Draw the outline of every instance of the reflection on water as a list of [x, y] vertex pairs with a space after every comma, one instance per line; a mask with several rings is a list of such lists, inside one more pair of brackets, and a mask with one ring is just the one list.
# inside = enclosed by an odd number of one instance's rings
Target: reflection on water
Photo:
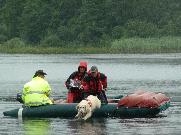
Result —
[[72, 120], [68, 121], [68, 126], [71, 130], [71, 133], [74, 134], [81, 134], [92, 135], [97, 134], [102, 135], [107, 134], [106, 125], [106, 119], [100, 118], [102, 119], [89, 119], [88, 121], [78, 120]]
[[24, 134], [27, 135], [49, 135], [50, 127], [50, 121], [45, 119], [23, 119], [22, 124], [24, 130]]

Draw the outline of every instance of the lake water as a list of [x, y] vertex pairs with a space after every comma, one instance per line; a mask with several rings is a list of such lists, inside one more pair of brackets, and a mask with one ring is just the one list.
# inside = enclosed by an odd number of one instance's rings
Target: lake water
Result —
[[[12, 134], [43, 135], [49, 134], [54, 135], [58, 134], [95, 135], [95, 134], [104, 135], [112, 134], [135, 135], [180, 135], [181, 131], [181, 63], [181, 54], [175, 54], [121, 54], [77, 55], [41, 55], [19, 54], [0, 54], [0, 112], [1, 110], [0, 117], [1, 121], [0, 128], [0, 134], [3, 135]], [[98, 66], [100, 72], [105, 73], [108, 78], [108, 89], [107, 94], [108, 96], [125, 95], [132, 93], [136, 90], [142, 89], [154, 92], [162, 92], [171, 98], [171, 107], [161, 113], [155, 118], [134, 118], [130, 119], [112, 118], [97, 118], [86, 121], [78, 121], [74, 119], [47, 118], [45, 119], [25, 119], [21, 120], [16, 118], [6, 117], [3, 116], [3, 111], [19, 108], [21, 105], [15, 101], [16, 92], [21, 92], [23, 85], [31, 79], [35, 71], [42, 68], [48, 74], [46, 78], [49, 82], [52, 88], [52, 98], [65, 98], [67, 91], [64, 85], [65, 81], [70, 74], [77, 69], [80, 60], [84, 60], [88, 62], [88, 69], [93, 65]]]

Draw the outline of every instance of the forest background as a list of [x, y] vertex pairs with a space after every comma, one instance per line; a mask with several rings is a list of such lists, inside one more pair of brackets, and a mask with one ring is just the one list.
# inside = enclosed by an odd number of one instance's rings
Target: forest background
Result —
[[150, 53], [181, 52], [181, 0], [0, 0], [0, 52], [3, 53]]

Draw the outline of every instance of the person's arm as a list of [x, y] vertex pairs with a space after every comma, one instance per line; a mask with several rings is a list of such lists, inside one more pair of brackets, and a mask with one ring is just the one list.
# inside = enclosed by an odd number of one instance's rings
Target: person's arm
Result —
[[23, 102], [25, 102], [25, 97], [29, 88], [28, 84], [25, 84], [23, 88], [22, 97]]
[[75, 78], [76, 74], [76, 72], [73, 72], [68, 78], [65, 83], [65, 85], [67, 88], [68, 89], [69, 89], [70, 81], [70, 80]]
[[107, 76], [101, 73], [100, 75], [101, 81], [103, 88], [103, 90], [106, 90], [107, 88]]

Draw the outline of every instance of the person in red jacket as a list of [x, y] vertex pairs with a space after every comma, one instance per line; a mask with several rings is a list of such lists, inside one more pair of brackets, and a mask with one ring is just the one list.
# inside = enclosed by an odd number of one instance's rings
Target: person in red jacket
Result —
[[78, 71], [73, 72], [66, 81], [65, 84], [65, 85], [69, 91], [68, 90], [67, 101], [69, 103], [73, 103], [80, 102], [82, 99], [82, 93], [80, 89], [81, 83], [82, 80], [87, 73], [87, 62], [83, 61], [80, 61], [80, 63], [78, 67]]
[[107, 88], [107, 76], [102, 73], [98, 72], [98, 68], [96, 66], [92, 66], [90, 70], [87, 75], [86, 75], [82, 81], [83, 97], [85, 98], [90, 95], [92, 95], [96, 96], [100, 99], [102, 103], [106, 103], [108, 102], [107, 100], [107, 96], [106, 98], [105, 92]]

